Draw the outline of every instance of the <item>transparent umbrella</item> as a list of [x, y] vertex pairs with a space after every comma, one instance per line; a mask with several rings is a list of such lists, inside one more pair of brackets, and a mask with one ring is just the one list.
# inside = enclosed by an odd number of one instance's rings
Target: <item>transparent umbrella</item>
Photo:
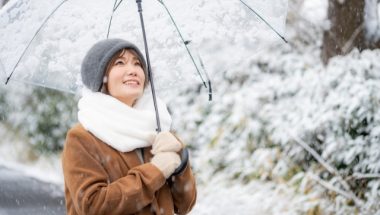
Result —
[[[284, 27], [287, 8], [287, 0], [243, 0], [229, 1], [217, 0], [213, 1], [199, 0], [156, 0], [144, 1], [144, 18], [142, 0], [136, 0], [136, 4], [130, 1], [116, 0], [112, 3], [108, 0], [81, 1], [77, 0], [53, 0], [47, 1], [15, 0], [8, 3], [0, 12], [0, 73], [4, 82], [19, 81], [75, 93], [83, 86], [80, 77], [80, 67], [83, 57], [88, 49], [98, 40], [110, 37], [126, 39], [144, 48], [147, 59], [151, 89], [155, 106], [157, 122], [157, 132], [161, 131], [159, 117], [156, 104], [155, 89], [163, 93], [190, 84], [197, 84], [204, 85], [208, 90], [210, 101], [212, 97], [211, 82], [201, 55], [208, 55], [207, 61], [219, 59], [218, 47], [222, 46], [231, 45], [231, 49], [238, 53], [234, 45], [243, 43], [249, 47], [251, 51], [257, 51], [260, 45], [266, 41], [272, 42], [268, 33], [287, 42], [279, 32], [284, 31]], [[186, 165], [188, 155], [187, 150], [183, 150], [181, 166], [177, 169], [175, 174], [181, 171]]]
[[[20, 81], [51, 88], [76, 93], [82, 86], [79, 69], [81, 61], [85, 53], [93, 43], [101, 39], [118, 37], [134, 42], [143, 50], [144, 44], [139, 14], [134, 1], [118, 0], [114, 1], [100, 0], [88, 1], [68, 0], [35, 1], [27, 0], [10, 1], [0, 12], [0, 50], [0, 75], [4, 81]], [[209, 88], [209, 77], [206, 72], [207, 62], [201, 60], [205, 57], [217, 59], [221, 53], [217, 53], [217, 46], [230, 44], [234, 40], [239, 40], [232, 43], [246, 42], [252, 52], [258, 50], [263, 41], [273, 42], [273, 38], [279, 38], [257, 15], [261, 16], [276, 29], [283, 33], [287, 8], [287, 0], [265, 0], [227, 1], [183, 0], [179, 1], [171, 0], [149, 0], [143, 2], [144, 19], [150, 59], [156, 88], [159, 92], [167, 92], [173, 89], [191, 84], [201, 84]]]

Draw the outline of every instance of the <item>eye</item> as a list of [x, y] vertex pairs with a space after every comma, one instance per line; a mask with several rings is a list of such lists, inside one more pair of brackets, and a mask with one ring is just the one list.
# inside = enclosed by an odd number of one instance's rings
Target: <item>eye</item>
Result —
[[115, 63], [115, 65], [124, 65], [124, 61], [122, 60], [116, 60]]
[[142, 67], [141, 63], [139, 62], [141, 61], [135, 61], [135, 65], [138, 66]]

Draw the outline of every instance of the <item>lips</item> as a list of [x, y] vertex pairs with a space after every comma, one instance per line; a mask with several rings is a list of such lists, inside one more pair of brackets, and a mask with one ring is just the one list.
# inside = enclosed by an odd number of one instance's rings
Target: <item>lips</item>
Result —
[[140, 85], [140, 81], [136, 79], [130, 79], [122, 82], [124, 83], [122, 84], [131, 85]]

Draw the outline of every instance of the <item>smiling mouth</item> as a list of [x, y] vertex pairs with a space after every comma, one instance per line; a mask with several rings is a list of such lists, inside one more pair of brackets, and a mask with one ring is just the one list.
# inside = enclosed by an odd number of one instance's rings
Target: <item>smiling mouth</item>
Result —
[[127, 85], [131, 85], [135, 86], [136, 85], [140, 85], [140, 82], [136, 80], [126, 80], [128, 81], [124, 81], [123, 84]]

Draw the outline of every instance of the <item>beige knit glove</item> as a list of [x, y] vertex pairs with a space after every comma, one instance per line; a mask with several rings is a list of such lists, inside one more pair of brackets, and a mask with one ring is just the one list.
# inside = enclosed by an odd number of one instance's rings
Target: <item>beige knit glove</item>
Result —
[[156, 137], [152, 146], [152, 150], [151, 151], [154, 155], [160, 152], [179, 152], [183, 147], [183, 145], [173, 134], [168, 131], [163, 131], [165, 132], [160, 132]]
[[160, 152], [153, 156], [151, 163], [154, 165], [162, 172], [165, 177], [165, 178], [169, 178], [178, 166], [180, 165], [181, 161], [180, 157], [177, 153], [173, 152]]

